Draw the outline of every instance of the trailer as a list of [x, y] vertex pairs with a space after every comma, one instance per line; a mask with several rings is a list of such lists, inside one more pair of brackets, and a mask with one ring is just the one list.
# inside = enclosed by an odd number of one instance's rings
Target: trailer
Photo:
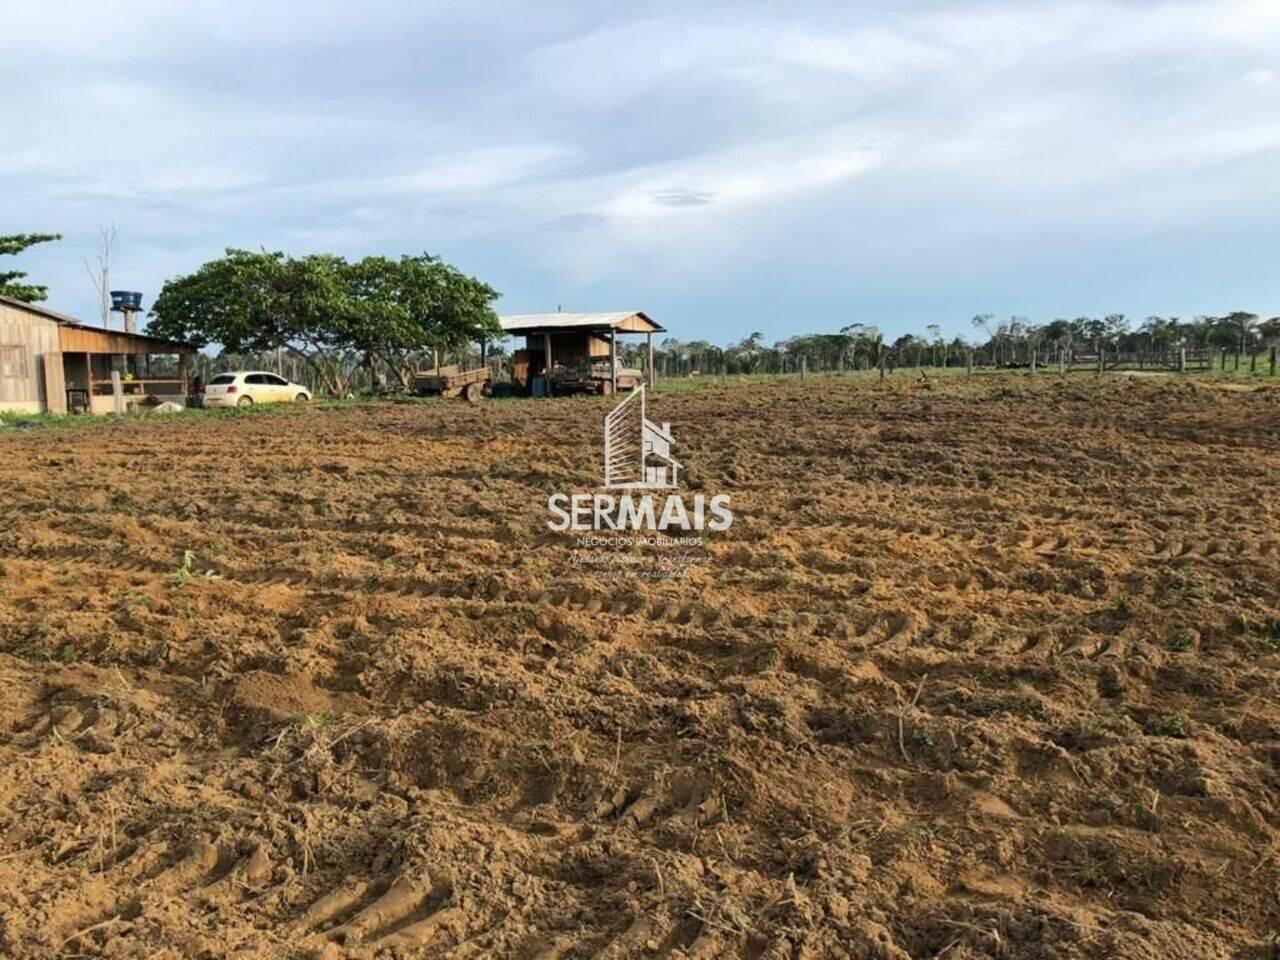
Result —
[[420, 371], [415, 374], [412, 386], [412, 393], [421, 396], [438, 396], [448, 398], [463, 397], [470, 402], [476, 402], [490, 392], [490, 370], [488, 365], [465, 371], [459, 371], [455, 365], [430, 371]]

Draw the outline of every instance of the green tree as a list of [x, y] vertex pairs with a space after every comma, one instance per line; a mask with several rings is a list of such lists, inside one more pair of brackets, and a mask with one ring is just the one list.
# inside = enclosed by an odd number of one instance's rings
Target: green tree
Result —
[[1258, 315], [1250, 312], [1236, 310], [1221, 319], [1222, 324], [1231, 331], [1236, 339], [1235, 348], [1240, 355], [1246, 353], [1254, 335], [1254, 331], [1259, 319]]
[[[0, 295], [25, 302], [33, 303], [47, 300], [47, 286], [28, 284], [20, 282], [28, 275], [23, 271], [0, 271]], [[16, 255], [37, 244], [60, 240], [61, 234], [17, 234], [0, 236], [0, 255]]]
[[403, 384], [410, 373], [413, 354], [426, 350], [437, 352], [460, 350], [474, 343], [500, 339], [504, 334], [492, 305], [499, 295], [495, 289], [477, 279], [468, 276], [437, 257], [427, 254], [407, 255], [394, 262], [376, 258], [376, 264], [361, 261], [366, 295], [376, 292], [358, 333], [351, 336], [351, 341], [389, 361]]
[[148, 331], [155, 336], [185, 340], [198, 346], [219, 343], [228, 354], [288, 352], [302, 362], [326, 391], [335, 396], [346, 395], [357, 365], [368, 369], [373, 387], [380, 385], [382, 364], [390, 363], [404, 381], [413, 351], [455, 349], [469, 342], [501, 336], [501, 327], [490, 305], [499, 296], [495, 290], [431, 256], [367, 257], [353, 264], [335, 255], [317, 254], [296, 258], [277, 252], [228, 249], [224, 257], [207, 263], [191, 274], [166, 282], [153, 306]]
[[339, 320], [345, 308], [340, 258], [320, 254], [293, 260], [281, 252], [228, 249], [224, 258], [208, 262], [192, 274], [166, 282], [153, 304], [148, 325], [150, 335], [190, 342], [198, 346], [219, 343], [226, 352], [242, 354], [288, 351], [302, 360], [329, 392], [339, 396], [346, 388], [333, 352], [341, 343]]

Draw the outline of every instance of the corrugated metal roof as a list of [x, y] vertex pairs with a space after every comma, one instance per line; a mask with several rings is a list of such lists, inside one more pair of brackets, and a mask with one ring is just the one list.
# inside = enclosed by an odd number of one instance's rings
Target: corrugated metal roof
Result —
[[515, 331], [581, 327], [608, 328], [616, 328], [622, 326], [629, 319], [639, 317], [660, 333], [664, 329], [641, 311], [603, 313], [566, 313], [562, 312], [543, 314], [509, 315], [499, 317], [504, 330], [511, 332]]

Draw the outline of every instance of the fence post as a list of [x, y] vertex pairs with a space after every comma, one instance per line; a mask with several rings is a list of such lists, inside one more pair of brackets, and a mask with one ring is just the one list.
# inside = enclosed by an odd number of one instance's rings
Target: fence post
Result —
[[1185, 373], [1186, 369], [1186, 350], [1185, 346], [1179, 347], [1178, 364], [1178, 371], [1181, 373]]
[[1104, 371], [1104, 348], [1100, 340], [1095, 340], [1095, 343], [1097, 355], [1097, 374], [1100, 378]]
[[1277, 347], [1273, 345], [1270, 349], [1269, 364], [1269, 375], [1274, 377], [1276, 373], [1277, 359]]

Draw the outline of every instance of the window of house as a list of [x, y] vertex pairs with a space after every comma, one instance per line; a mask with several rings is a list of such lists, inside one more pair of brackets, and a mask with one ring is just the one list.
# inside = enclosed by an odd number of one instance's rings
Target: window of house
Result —
[[24, 380], [28, 378], [27, 357], [27, 351], [24, 345], [19, 344], [5, 345], [0, 343], [0, 379], [20, 379]]

